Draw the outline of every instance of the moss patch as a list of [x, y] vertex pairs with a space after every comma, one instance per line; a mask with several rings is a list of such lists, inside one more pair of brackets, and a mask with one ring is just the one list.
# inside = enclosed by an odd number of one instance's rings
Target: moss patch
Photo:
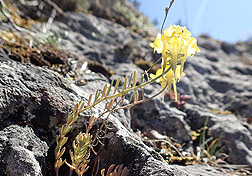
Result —
[[31, 44], [31, 40], [25, 39], [20, 37], [19, 35], [12, 32], [6, 31], [2, 31], [0, 34], [0, 38], [4, 41], [2, 47], [9, 56], [12, 59], [19, 62], [24, 63], [29, 63], [33, 64], [37, 66], [46, 67], [55, 71], [56, 71], [65, 76], [71, 69], [70, 64], [66, 61], [68, 61], [68, 58], [76, 58], [75, 56], [69, 53], [62, 50], [60, 50], [55, 47], [51, 45], [37, 43], [33, 41], [34, 43]]

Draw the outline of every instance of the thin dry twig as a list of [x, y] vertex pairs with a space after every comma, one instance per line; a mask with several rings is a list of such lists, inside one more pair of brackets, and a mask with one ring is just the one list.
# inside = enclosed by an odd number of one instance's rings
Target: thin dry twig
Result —
[[63, 15], [64, 13], [64, 12], [57, 4], [50, 0], [43, 0], [46, 2], [50, 5], [55, 9], [56, 9], [59, 14]]
[[162, 24], [161, 31], [161, 35], [163, 30], [163, 29], [165, 21], [166, 21], [168, 14], [169, 11], [175, 0], [171, 0], [170, 3], [170, 5], [165, 7], [164, 11], [165, 9], [165, 17]]
[[[121, 103], [122, 100], [123, 102], [123, 99], [120, 99], [112, 108], [102, 113], [103, 114], [98, 117], [100, 117], [106, 113], [108, 113], [107, 117], [103, 120], [103, 123], [100, 128], [101, 130], [104, 126], [105, 127], [104, 134], [106, 135], [109, 129], [109, 128], [106, 123], [107, 120], [110, 115], [115, 111], [117, 106]], [[97, 140], [99, 140], [101, 145], [101, 146], [97, 152], [96, 153], [96, 157], [94, 165], [92, 172], [92, 176], [93, 175], [95, 171], [95, 176], [97, 176], [99, 168], [99, 155], [101, 151], [104, 146], [105, 140], [105, 138], [103, 138], [102, 142], [100, 140], [98, 136], [96, 135]], [[97, 142], [96, 146], [98, 144]], [[95, 170], [96, 168], [96, 172]]]
[[39, 1], [30, 1], [20, 0], [20, 2], [22, 5], [29, 6], [38, 6], [39, 5]]
[[46, 27], [46, 32], [50, 30], [50, 27], [53, 21], [56, 16], [57, 12], [58, 11], [54, 8], [52, 11], [51, 15], [47, 22]]
[[158, 65], [158, 61], [159, 63], [162, 58], [162, 55], [158, 60], [154, 61], [156, 62], [152, 64], [154, 65], [150, 65], [152, 66], [148, 68], [149, 69], [145, 71], [148, 73], [157, 63]]

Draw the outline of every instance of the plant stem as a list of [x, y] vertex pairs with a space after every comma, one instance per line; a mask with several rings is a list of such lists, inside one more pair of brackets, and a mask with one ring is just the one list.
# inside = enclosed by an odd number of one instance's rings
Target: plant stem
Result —
[[117, 94], [109, 96], [106, 97], [97, 101], [91, 105], [78, 112], [79, 113], [83, 112], [89, 109], [90, 109], [98, 104], [103, 101], [106, 100], [114, 98], [117, 98], [122, 96], [128, 93], [129, 92], [143, 87], [154, 82], [160, 78], [168, 72], [171, 68], [171, 65], [168, 69], [163, 72], [164, 73], [160, 75], [155, 78], [141, 84], [135, 87], [123, 90], [124, 91], [120, 92]]

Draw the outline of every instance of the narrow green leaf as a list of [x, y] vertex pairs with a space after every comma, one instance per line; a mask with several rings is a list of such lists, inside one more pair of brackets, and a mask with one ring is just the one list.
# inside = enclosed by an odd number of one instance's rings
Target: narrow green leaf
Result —
[[126, 89], [127, 83], [127, 76], [126, 74], [123, 87], [122, 91], [124, 91]]
[[[204, 123], [203, 132], [201, 134], [200, 139], [200, 143], [202, 146], [203, 150], [206, 150], [207, 146], [207, 144], [205, 144], [206, 138], [206, 133], [207, 125], [209, 118], [210, 117], [207, 117]], [[202, 153], [202, 157], [206, 154]]]
[[70, 123], [73, 118], [72, 113], [69, 113], [67, 119], [67, 123]]
[[79, 109], [81, 110], [79, 111], [83, 110], [85, 104], [86, 103], [81, 101], [81, 105]]
[[74, 114], [76, 115], [73, 115], [73, 120], [72, 118], [71, 122], [67, 125], [70, 126], [77, 121], [78, 117], [78, 114]]
[[214, 155], [217, 156], [225, 147], [226, 146], [222, 146], [218, 151], [216, 151]]
[[63, 165], [61, 164], [65, 162], [62, 162], [62, 158], [59, 158], [59, 160], [57, 160], [55, 164], [55, 168], [59, 169], [59, 168]]
[[211, 147], [210, 152], [211, 155], [215, 155], [216, 157], [216, 149], [220, 143], [222, 138], [222, 134], [223, 135], [222, 133], [213, 147]]
[[64, 125], [66, 124], [62, 125], [60, 135], [63, 136], [64, 136], [64, 132], [66, 125]]
[[135, 102], [138, 102], [139, 96], [138, 91], [136, 91], [135, 100]]
[[104, 99], [103, 98], [107, 89], [107, 84], [105, 84], [102, 94], [100, 99]]
[[58, 145], [60, 141], [59, 142], [60, 138], [60, 136], [59, 134], [56, 138], [56, 141], [57, 147]]
[[58, 144], [55, 148], [54, 153], [56, 161], [58, 159], [57, 155], [58, 157], [59, 149], [60, 151]]
[[70, 131], [72, 127], [70, 126], [66, 126], [64, 129], [63, 134], [64, 136]]
[[90, 94], [88, 102], [87, 107], [89, 106], [92, 98], [92, 94]]
[[131, 94], [129, 101], [130, 103], [135, 101], [135, 96], [136, 92], [132, 93], [134, 94]]
[[133, 76], [133, 73], [132, 73], [128, 82], [128, 86], [126, 87], [130, 87]]
[[78, 102], [75, 106], [72, 114], [75, 116], [77, 115], [79, 108], [79, 104]]
[[61, 151], [58, 157], [59, 159], [64, 153], [66, 148], [64, 147]]
[[114, 80], [112, 80], [111, 84], [109, 85], [106, 95], [106, 98], [110, 93]]
[[113, 104], [114, 100], [115, 99], [111, 99], [111, 100], [107, 109], [110, 110]]
[[[212, 156], [213, 153], [212, 152], [213, 149], [215, 144], [216, 144], [216, 143], [218, 139], [217, 137], [216, 139], [215, 139], [212, 141], [207, 149], [207, 152]], [[211, 154], [210, 152], [211, 150]]]
[[69, 137], [63, 137], [60, 142], [60, 145], [61, 147], [67, 142], [68, 138]]
[[74, 161], [74, 156], [72, 150], [70, 148], [69, 152], [71, 160]]
[[120, 76], [119, 76], [116, 82], [114, 91], [113, 96], [115, 94], [119, 84], [120, 80]]
[[99, 90], [97, 90], [95, 96], [94, 103], [97, 101], [101, 93], [101, 91]]
[[134, 88], [136, 86], [137, 78], [136, 71], [134, 69], [134, 79], [132, 88]]

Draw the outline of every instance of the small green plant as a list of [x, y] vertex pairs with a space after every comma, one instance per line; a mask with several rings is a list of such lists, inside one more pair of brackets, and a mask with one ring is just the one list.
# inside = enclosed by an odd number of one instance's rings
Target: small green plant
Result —
[[202, 131], [200, 135], [200, 157], [202, 158], [206, 157], [211, 160], [212, 159], [216, 156], [223, 150], [224, 146], [218, 149], [217, 151], [217, 148], [221, 142], [222, 134], [221, 134], [219, 138], [217, 138], [213, 139], [212, 137], [208, 139], [206, 139], [206, 135], [207, 125], [209, 118], [210, 117], [207, 117], [204, 123], [204, 126]]
[[122, 176], [127, 176], [129, 172], [129, 171], [126, 166], [124, 169], [123, 166], [124, 165], [120, 165], [116, 166], [116, 167], [113, 171], [113, 169], [115, 165], [113, 163], [108, 169], [107, 173], [106, 174], [106, 175], [105, 174], [105, 169], [102, 169], [101, 172], [101, 176]]
[[[115, 84], [114, 90], [112, 90], [112, 86], [113, 82], [109, 85], [105, 84], [103, 91], [97, 90], [94, 96], [90, 94], [86, 107], [84, 102], [80, 102], [76, 104], [72, 113], [68, 115], [67, 121], [63, 126], [62, 124], [61, 130], [59, 135], [56, 139], [55, 158], [55, 165], [54, 163], [56, 175], [58, 176], [58, 172], [60, 167], [65, 163], [70, 167], [70, 173], [72, 169], [76, 171], [76, 160], [74, 156], [78, 156], [81, 155], [84, 160], [78, 162], [78, 167], [83, 169], [80, 171], [86, 171], [87, 168], [88, 158], [89, 155], [87, 150], [91, 148], [92, 138], [90, 134], [89, 135], [89, 130], [92, 128], [93, 124], [97, 119], [94, 120], [93, 116], [90, 118], [86, 133], [85, 134], [86, 138], [84, 140], [82, 137], [82, 141], [85, 141], [85, 146], [83, 142], [82, 145], [75, 145], [80, 137], [77, 137], [77, 141], [74, 143], [73, 147], [75, 152], [74, 154], [70, 151], [71, 158], [73, 164], [71, 165], [61, 158], [67, 148], [63, 147], [66, 143], [68, 139], [66, 136], [72, 128], [73, 123], [77, 121], [79, 114], [95, 106], [103, 101], [107, 100], [107, 103], [105, 104], [104, 111], [101, 116], [107, 113], [111, 113], [115, 111], [115, 110], [127, 108], [134, 106], [136, 104], [144, 102], [150, 100], [144, 98], [144, 93], [142, 90], [142, 100], [139, 100], [139, 94], [137, 90], [142, 88], [147, 85], [157, 80], [160, 76], [152, 80], [144, 81], [144, 73], [139, 80], [137, 80], [136, 71], [134, 71], [128, 80], [127, 76], [125, 77], [123, 87], [121, 91], [117, 92], [120, 80], [120, 76], [117, 80]], [[125, 95], [131, 91], [135, 91], [130, 98], [130, 104], [123, 106], [122, 107]], [[153, 96], [153, 97], [159, 95], [163, 90]], [[85, 151], [80, 149], [82, 146]], [[121, 100], [116, 101], [118, 97]], [[165, 74], [170, 68], [167, 70], [165, 70]], [[137, 82], [141, 83], [137, 86]], [[79, 171], [78, 168], [76, 174]], [[83, 174], [84, 172], [79, 172]], [[83, 153], [79, 152], [82, 151]]]
[[[181, 27], [177, 25], [172, 25], [168, 28], [157, 35], [155, 42], [151, 43], [150, 46], [158, 53], [162, 55], [155, 63], [138, 78], [135, 70], [130, 77], [125, 76], [122, 87], [119, 91], [119, 84], [122, 80], [119, 76], [113, 88], [114, 80], [109, 85], [105, 84], [102, 90], [97, 90], [95, 94], [90, 94], [87, 103], [83, 102], [77, 103], [72, 113], [68, 115], [67, 122], [62, 127], [59, 135], [56, 140], [55, 157], [55, 171], [57, 176], [60, 167], [65, 163], [70, 167], [70, 175], [72, 175], [73, 169], [80, 176], [86, 172], [88, 168], [90, 149], [92, 150], [93, 143], [96, 139], [92, 137], [89, 132], [96, 120], [107, 113], [109, 115], [117, 110], [122, 109], [129, 108], [135, 105], [149, 100], [163, 93], [164, 98], [164, 92], [169, 86], [169, 91], [172, 93], [171, 86], [173, 86], [175, 101], [177, 101], [176, 83], [186, 74], [183, 74], [183, 67], [187, 57], [192, 57], [195, 53], [200, 51], [197, 46], [197, 42], [195, 38], [191, 37], [191, 33], [185, 27]], [[86, 132], [78, 135], [73, 143], [73, 153], [70, 149], [70, 156], [73, 164], [69, 164], [66, 160], [63, 161], [62, 157], [66, 149], [64, 146], [68, 139], [66, 136], [71, 130], [73, 125], [78, 119], [79, 114], [92, 108], [101, 103], [106, 101], [103, 113], [99, 117], [95, 118], [93, 116], [89, 119], [89, 123]], [[160, 83], [162, 88], [158, 93], [149, 98], [145, 98], [144, 91], [145, 86], [155, 82]], [[127, 169], [122, 169], [122, 165], [116, 167], [112, 173], [114, 165], [111, 165], [107, 172], [106, 176], [127, 176]], [[155, 74], [148, 75], [150, 71], [161, 59], [162, 61], [161, 65]], [[123, 104], [125, 96], [131, 94], [128, 105]], [[174, 0], [173, 0], [167, 10], [166, 8], [166, 16], [171, 5]], [[105, 174], [105, 170], [102, 170], [102, 176]], [[139, 94], [141, 89], [141, 97]]]
[[80, 132], [76, 137], [74, 142], [73, 140], [73, 147], [74, 151], [73, 153], [70, 149], [70, 155], [72, 163], [71, 165], [66, 162], [66, 163], [70, 168], [70, 172], [72, 172], [72, 170], [76, 170], [74, 171], [79, 175], [77, 176], [81, 176], [88, 170], [89, 166], [86, 165], [89, 163], [89, 159], [90, 153], [88, 149], [91, 143], [92, 136], [88, 133], [84, 133]]
[[147, 29], [152, 28], [155, 26], [151, 23], [150, 23], [148, 18], [139, 13], [135, 10], [126, 6], [122, 5], [120, 1], [117, 1], [113, 7], [113, 9], [121, 14], [126, 18], [129, 22], [130, 27], [138, 29]]
[[[57, 174], [59, 169], [66, 160], [62, 161], [61, 157], [65, 151], [65, 147], [63, 147], [67, 140], [66, 134], [71, 130], [72, 124], [76, 122], [79, 114], [85, 111], [94, 107], [98, 104], [104, 101], [107, 101], [102, 115], [106, 113], [111, 113], [119, 109], [128, 108], [140, 103], [147, 101], [164, 92], [168, 86], [170, 90], [172, 84], [175, 91], [176, 89], [176, 83], [180, 76], [180, 65], [177, 65], [179, 61], [182, 65], [182, 58], [185, 63], [185, 59], [188, 54], [186, 50], [190, 47], [190, 54], [193, 54], [198, 50], [193, 48], [195, 47], [195, 41], [187, 43], [178, 41], [180, 36], [183, 39], [182, 33], [185, 29], [178, 26], [173, 26], [167, 29], [172, 35], [165, 37], [165, 40], [162, 40], [163, 37], [159, 34], [155, 42], [151, 45], [154, 49], [159, 51], [166, 50], [164, 54], [162, 52], [163, 60], [161, 68], [157, 71], [155, 75], [151, 75], [151, 79], [148, 74], [148, 73], [151, 68], [146, 71], [142, 74], [140, 78], [137, 78], [137, 74], [135, 70], [128, 79], [127, 75], [123, 82], [122, 90], [118, 90], [119, 85], [121, 77], [117, 79], [113, 90], [112, 91], [113, 80], [109, 87], [106, 83], [102, 90], [97, 90], [95, 94], [90, 94], [87, 104], [83, 102], [78, 103], [75, 107], [73, 113], [70, 114], [66, 123], [62, 126], [60, 135], [56, 138], [57, 145], [55, 151], [55, 170]], [[144, 87], [156, 81], [161, 83], [162, 89], [161, 91], [149, 98], [144, 98]], [[181, 48], [186, 47], [181, 51], [186, 53], [183, 55], [176, 51], [177, 55], [182, 55], [181, 57], [173, 56], [173, 52], [171, 45], [176, 45], [179, 44]], [[83, 171], [86, 171], [88, 161], [84, 161], [79, 162], [78, 168], [83, 168]], [[130, 97], [129, 104], [123, 106], [123, 102], [126, 95], [131, 92], [133, 92]], [[92, 127], [93, 123], [93, 119], [89, 124], [88, 129], [86, 133], [87, 136], [90, 136], [89, 131]], [[169, 45], [171, 48], [160, 48], [161, 42], [164, 43], [161, 45]], [[187, 30], [184, 32], [190, 40], [190, 37]], [[175, 101], [177, 101], [177, 93], [178, 92], [174, 91], [175, 95]], [[67, 164], [72, 169], [77, 167], [72, 165], [71, 165]], [[139, 90], [142, 90], [141, 100], [139, 94]], [[79, 151], [76, 149], [76, 145], [73, 145], [75, 151]], [[194, 53], [191, 53], [191, 49], [194, 49]], [[78, 152], [74, 154], [77, 156], [80, 154]], [[145, 75], [148, 78], [145, 81]], [[180, 60], [173, 61], [179, 58]], [[86, 144], [91, 144], [91, 141]], [[84, 148], [87, 149], [91, 146]], [[170, 39], [172, 42], [169, 43]], [[170, 53], [166, 53], [169, 51]], [[184, 46], [182, 45], [187, 44]]]
[[35, 42], [40, 43], [42, 44], [51, 46], [56, 47], [60, 45], [62, 41], [62, 37], [61, 36], [57, 36], [55, 33], [49, 32], [38, 32], [34, 33], [30, 39], [30, 42]]
[[64, 153], [66, 149], [66, 148], [62, 146], [64, 146], [68, 139], [68, 137], [66, 137], [67, 133], [69, 133], [72, 127], [72, 124], [77, 121], [79, 112], [79, 104], [76, 104], [72, 113], [68, 115], [67, 123], [62, 126], [61, 129], [60, 134], [57, 136], [56, 141], [56, 145], [57, 143], [55, 150], [55, 161], [54, 165], [56, 174], [56, 176], [58, 176], [58, 172], [60, 167], [64, 164], [66, 160], [63, 161], [62, 158], [61, 158]]

